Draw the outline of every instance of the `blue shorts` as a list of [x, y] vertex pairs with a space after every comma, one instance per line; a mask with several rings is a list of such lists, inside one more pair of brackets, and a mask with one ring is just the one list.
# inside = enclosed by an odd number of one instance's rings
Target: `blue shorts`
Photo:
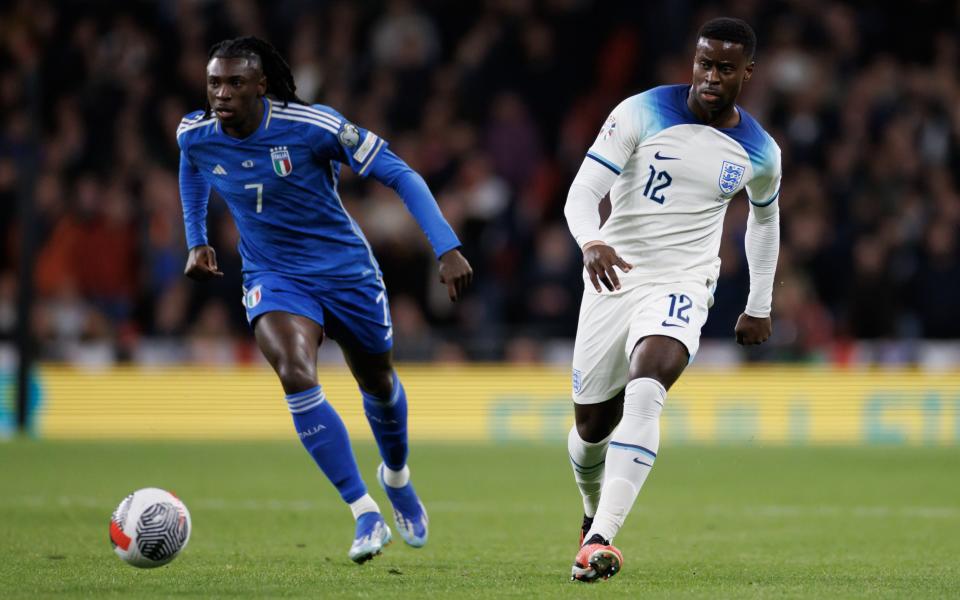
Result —
[[366, 352], [376, 354], [386, 352], [392, 348], [393, 330], [386, 291], [381, 279], [375, 275], [356, 281], [347, 283], [297, 277], [271, 272], [259, 272], [251, 275], [244, 274], [244, 303], [248, 321], [252, 326], [257, 317], [270, 311], [282, 311], [306, 317], [323, 326], [325, 333], [340, 343], [359, 348]]

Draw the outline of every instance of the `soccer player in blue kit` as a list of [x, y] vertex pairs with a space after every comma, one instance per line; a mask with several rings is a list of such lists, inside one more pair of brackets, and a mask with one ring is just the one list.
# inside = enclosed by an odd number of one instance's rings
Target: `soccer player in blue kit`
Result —
[[207, 109], [184, 116], [177, 131], [180, 154], [180, 188], [189, 253], [185, 275], [200, 281], [222, 276], [206, 234], [206, 210], [211, 187], [225, 200], [239, 230], [244, 284], [244, 303], [258, 346], [279, 377], [300, 440], [350, 508], [356, 520], [356, 533], [348, 556], [359, 564], [377, 555], [391, 539], [390, 530], [360, 476], [344, 424], [318, 385], [316, 366], [318, 348], [326, 333], [337, 341], [362, 394], [364, 409], [383, 460], [376, 475], [393, 507], [395, 524], [405, 543], [418, 548], [427, 542], [428, 515], [409, 480], [406, 395], [391, 360], [392, 328], [386, 292], [380, 269], [362, 232], [344, 208], [337, 191], [341, 162], [363, 177], [371, 176], [395, 190], [428, 238], [439, 261], [439, 275], [453, 302], [459, 299], [472, 278], [471, 267], [459, 251], [460, 242], [443, 217], [424, 180], [389, 149], [386, 141], [354, 124], [330, 107], [307, 104], [297, 97], [290, 68], [272, 45], [253, 36], [223, 41], [211, 48], [207, 69]]

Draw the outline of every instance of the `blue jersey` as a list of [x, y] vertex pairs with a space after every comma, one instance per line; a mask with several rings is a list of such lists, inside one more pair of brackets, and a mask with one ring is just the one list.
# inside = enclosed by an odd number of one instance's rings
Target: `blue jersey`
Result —
[[269, 272], [326, 280], [355, 280], [372, 274], [379, 277], [379, 267], [361, 230], [345, 209], [337, 191], [341, 163], [349, 165], [360, 177], [373, 176], [397, 190], [426, 234], [437, 256], [461, 245], [439, 211], [423, 180], [393, 154], [384, 139], [347, 121], [340, 113], [323, 105], [287, 104], [263, 97], [263, 118], [258, 128], [243, 140], [226, 135], [216, 117], [205, 117], [203, 110], [188, 114], [181, 122], [176, 135], [181, 152], [180, 185], [189, 248], [206, 244], [206, 207], [211, 187], [227, 202], [240, 234], [239, 250], [245, 275]]

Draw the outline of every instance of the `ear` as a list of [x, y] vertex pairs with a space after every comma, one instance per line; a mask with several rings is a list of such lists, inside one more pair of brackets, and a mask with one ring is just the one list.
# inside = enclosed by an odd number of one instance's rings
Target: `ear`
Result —
[[746, 82], [751, 79], [755, 63], [752, 61], [746, 66], [743, 81]]
[[263, 96], [266, 94], [267, 86], [267, 79], [265, 75], [261, 75], [260, 79], [257, 84], [257, 96]]

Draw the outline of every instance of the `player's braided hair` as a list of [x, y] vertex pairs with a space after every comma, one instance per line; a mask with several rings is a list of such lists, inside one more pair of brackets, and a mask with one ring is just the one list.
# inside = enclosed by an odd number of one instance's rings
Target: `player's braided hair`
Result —
[[700, 29], [698, 33], [698, 38], [703, 38], [742, 44], [748, 61], [753, 59], [757, 43], [756, 34], [750, 25], [743, 20], [737, 18], [719, 17], [706, 22]]
[[[282, 101], [284, 106], [291, 102], [302, 104], [308, 104], [296, 95], [296, 87], [292, 73], [288, 64], [273, 45], [266, 41], [253, 36], [247, 36], [222, 41], [211, 47], [208, 56], [208, 61], [214, 58], [243, 58], [256, 59], [260, 62], [263, 73], [267, 81], [266, 93]], [[205, 118], [209, 116], [211, 110], [208, 101]]]

